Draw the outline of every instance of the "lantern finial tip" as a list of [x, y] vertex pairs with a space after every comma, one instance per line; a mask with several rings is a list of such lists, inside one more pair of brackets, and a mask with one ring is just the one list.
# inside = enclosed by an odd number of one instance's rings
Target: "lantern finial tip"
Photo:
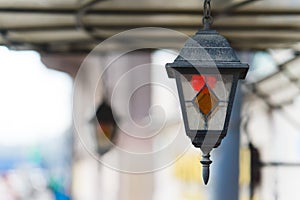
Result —
[[201, 163], [203, 168], [202, 171], [203, 180], [205, 184], [206, 186], [207, 184], [209, 179], [210, 169], [209, 170], [210, 166], [210, 164], [213, 162], [208, 158], [210, 158], [210, 154], [208, 153], [209, 154], [204, 154], [202, 157], [204, 158], [199, 162]]

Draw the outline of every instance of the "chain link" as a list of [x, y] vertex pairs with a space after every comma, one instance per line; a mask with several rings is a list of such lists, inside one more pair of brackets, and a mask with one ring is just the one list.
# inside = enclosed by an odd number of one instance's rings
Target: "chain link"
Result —
[[203, 17], [202, 21], [204, 25], [209, 24], [210, 26], [213, 22], [213, 17], [211, 15], [211, 0], [206, 0], [204, 1], [203, 12]]

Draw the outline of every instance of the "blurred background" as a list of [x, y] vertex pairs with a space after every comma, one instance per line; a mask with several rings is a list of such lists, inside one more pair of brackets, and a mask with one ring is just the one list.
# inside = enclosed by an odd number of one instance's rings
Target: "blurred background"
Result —
[[283, 200], [300, 198], [300, 101], [300, 2], [296, 0], [212, 0], [213, 27], [228, 39], [241, 61], [249, 63], [250, 69], [246, 79], [239, 84], [228, 133], [220, 147], [213, 151], [210, 183], [205, 187], [202, 181], [200, 160], [202, 152], [192, 146], [184, 131], [175, 81], [168, 78], [164, 65], [174, 60], [188, 36], [192, 36], [201, 27], [203, 0], [172, 1], [156, 0], [26, 0], [0, 1], [0, 198], [4, 200], [163, 200]]

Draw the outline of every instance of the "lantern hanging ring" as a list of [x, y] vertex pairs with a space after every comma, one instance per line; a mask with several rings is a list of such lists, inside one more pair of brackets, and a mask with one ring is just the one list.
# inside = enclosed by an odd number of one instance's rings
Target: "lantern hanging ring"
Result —
[[202, 22], [204, 26], [204, 29], [209, 29], [210, 25], [212, 25], [213, 21], [213, 18], [211, 14], [211, 0], [206, 0], [204, 1], [203, 10], [203, 15]]

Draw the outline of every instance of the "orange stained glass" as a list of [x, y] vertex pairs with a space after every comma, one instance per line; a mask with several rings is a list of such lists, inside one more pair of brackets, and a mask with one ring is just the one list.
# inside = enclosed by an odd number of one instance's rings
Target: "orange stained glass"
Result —
[[211, 92], [210, 92], [209, 88], [205, 85], [203, 89], [198, 93], [194, 101], [195, 101], [196, 105], [198, 106], [200, 110], [204, 115], [208, 115], [215, 107], [217, 105], [218, 101], [217, 97]]

